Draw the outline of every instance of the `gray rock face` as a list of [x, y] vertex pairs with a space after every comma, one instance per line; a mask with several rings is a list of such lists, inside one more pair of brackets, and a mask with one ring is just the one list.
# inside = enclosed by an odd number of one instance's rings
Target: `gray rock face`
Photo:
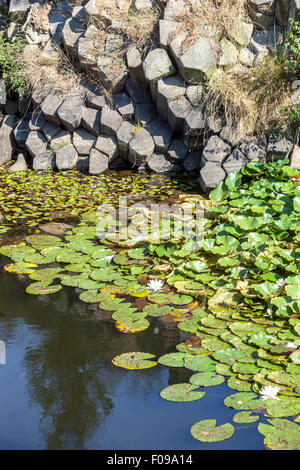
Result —
[[168, 118], [168, 103], [181, 97], [185, 95], [186, 91], [185, 85], [183, 79], [178, 75], [167, 77], [162, 79], [157, 82], [157, 90], [156, 99], [157, 109], [161, 119], [167, 122]]
[[251, 9], [250, 10], [249, 15], [253, 22], [262, 27], [265, 28], [271, 27], [274, 24], [275, 20], [275, 16], [271, 16], [255, 11], [257, 10]]
[[203, 90], [202, 86], [198, 85], [188, 85], [186, 89], [186, 96], [192, 105], [196, 107], [201, 105], [203, 102]]
[[33, 158], [33, 169], [37, 171], [46, 170], [50, 170], [55, 168], [55, 162], [54, 155], [51, 154], [47, 152], [44, 152], [44, 153], [37, 155]]
[[136, 117], [142, 125], [146, 125], [145, 124], [150, 122], [153, 118], [157, 116], [156, 110], [153, 102], [151, 100], [150, 102], [144, 103], [140, 103], [135, 105], [135, 115]]
[[79, 155], [89, 155], [90, 152], [92, 148], [95, 144], [97, 139], [94, 135], [83, 129], [79, 129], [73, 132], [73, 144], [77, 151]]
[[239, 149], [246, 157], [249, 161], [258, 161], [265, 162], [266, 160], [266, 148], [265, 143], [262, 139], [258, 139], [254, 137], [246, 140], [245, 140], [240, 144]]
[[135, 128], [134, 124], [127, 121], [124, 121], [121, 126], [118, 130], [116, 134], [119, 150], [120, 156], [124, 158], [127, 158], [129, 150], [129, 142], [134, 138], [133, 133]]
[[100, 132], [101, 122], [101, 112], [102, 111], [91, 108], [86, 108], [83, 116], [81, 122], [82, 126], [87, 130], [96, 136], [98, 136]]
[[159, 33], [160, 45], [163, 49], [167, 49], [170, 41], [171, 34], [175, 31], [178, 24], [176, 21], [173, 21], [164, 19], [159, 21]]
[[300, 19], [300, 0], [291, 0], [290, 6], [289, 17], [295, 20], [295, 21], [299, 21]]
[[215, 188], [221, 181], [223, 181], [226, 176], [225, 172], [220, 165], [216, 162], [206, 162], [202, 169], [200, 171], [200, 186], [203, 192], [207, 192], [208, 191]]
[[168, 102], [168, 123], [173, 131], [178, 132], [182, 130], [184, 123], [185, 118], [192, 109], [191, 103], [183, 96], [181, 98]]
[[181, 76], [189, 83], [204, 80], [211, 77], [216, 70], [216, 60], [209, 40], [204, 37], [200, 38], [181, 55], [181, 47], [186, 37], [186, 33], [175, 39], [170, 43], [170, 49], [179, 69]]
[[174, 163], [182, 162], [186, 156], [188, 152], [188, 149], [184, 143], [181, 139], [174, 139], [170, 144], [167, 154], [169, 160]]
[[44, 136], [41, 132], [37, 131], [31, 131], [28, 136], [26, 140], [25, 145], [31, 156], [34, 157], [37, 155], [41, 154], [46, 152], [47, 148], [47, 142]]
[[236, 129], [232, 128], [231, 126], [227, 124], [222, 129], [220, 133], [220, 137], [224, 140], [229, 143], [233, 146], [235, 146], [239, 144], [240, 140], [239, 136], [237, 134]]
[[202, 146], [203, 134], [206, 128], [206, 119], [203, 112], [200, 108], [193, 108], [187, 115], [184, 121], [184, 129], [183, 127], [184, 135], [184, 143], [190, 148], [199, 148]]
[[239, 172], [243, 166], [247, 164], [248, 162], [245, 156], [237, 149], [235, 149], [226, 160], [224, 164], [223, 162], [223, 167], [226, 172], [227, 175], [233, 172]]
[[86, 27], [79, 21], [78, 21], [74, 18], [69, 18], [65, 23], [62, 29], [62, 37], [64, 45], [68, 53], [74, 54], [74, 50], [80, 37], [85, 33]]
[[69, 144], [71, 140], [71, 138], [70, 133], [65, 130], [61, 130], [60, 132], [53, 137], [52, 136], [50, 147], [53, 152], [55, 152], [60, 149], [60, 148]]
[[8, 171], [9, 173], [13, 173], [27, 170], [27, 166], [26, 161], [23, 154], [18, 154], [17, 160], [16, 161], [13, 165], [9, 167]]
[[62, 132], [62, 128], [59, 126], [51, 122], [45, 122], [47, 123], [43, 126], [42, 131], [47, 140], [49, 141], [55, 137], [61, 132]]
[[101, 119], [101, 132], [102, 134], [111, 135], [115, 135], [118, 130], [122, 124], [123, 120], [121, 115], [116, 111], [108, 107], [110, 106], [106, 106], [102, 108]]
[[274, 16], [275, 12], [275, 8], [276, 6], [277, 0], [249, 0], [249, 2], [250, 8], [256, 11], [266, 15]]
[[231, 146], [227, 143], [223, 141], [220, 137], [216, 136], [212, 136], [208, 141], [203, 151], [203, 156], [206, 160], [207, 161], [212, 161], [220, 163], [222, 163], [224, 160], [229, 154], [231, 150]]
[[[8, 99], [5, 104], [4, 106], [4, 110], [6, 114], [14, 114], [18, 113], [19, 109], [19, 104], [17, 100], [14, 100]], [[0, 98], [0, 105], [1, 103], [1, 96]], [[0, 92], [1, 94], [1, 90]]]
[[143, 103], [148, 102], [151, 100], [151, 96], [148, 87], [144, 84], [139, 82], [130, 76], [126, 81], [125, 86], [126, 91], [127, 93], [132, 99], [135, 103]]
[[58, 110], [61, 105], [62, 105], [63, 101], [62, 97], [59, 94], [55, 93], [50, 93], [45, 99], [41, 105], [41, 110], [47, 120], [52, 122], [58, 125], [61, 123], [60, 119], [58, 115]]
[[199, 151], [191, 151], [186, 157], [184, 160], [183, 165], [185, 170], [188, 171], [194, 171], [200, 169], [202, 165], [203, 160]]
[[118, 157], [119, 153], [118, 145], [117, 140], [115, 137], [111, 136], [100, 135], [97, 140], [94, 147], [102, 153], [108, 156], [110, 161]]
[[32, 131], [38, 131], [42, 130], [42, 129], [46, 123], [46, 120], [44, 115], [41, 110], [37, 109], [32, 114], [31, 118], [29, 122], [29, 130]]
[[152, 136], [154, 140], [156, 153], [157, 152], [165, 153], [169, 146], [173, 132], [169, 125], [165, 124], [160, 118], [155, 118], [145, 127]]
[[86, 99], [85, 97], [86, 104], [88, 107], [100, 110], [107, 104], [105, 96], [103, 95], [98, 87], [94, 86], [90, 86], [86, 94]]
[[142, 128], [129, 142], [129, 149], [128, 160], [134, 167], [138, 167], [146, 163], [148, 157], [154, 153], [155, 146], [154, 141], [150, 133], [146, 129]]
[[76, 163], [76, 167], [75, 167], [77, 171], [84, 172], [88, 171], [89, 167], [89, 156], [79, 156], [79, 157]]
[[19, 122], [19, 124], [15, 127], [14, 132], [14, 136], [15, 140], [18, 145], [23, 145], [25, 142], [29, 134], [29, 121], [23, 120]]
[[0, 157], [0, 167], [11, 160], [14, 148], [13, 135], [14, 137], [14, 127], [17, 121], [16, 115], [10, 115], [5, 117], [4, 116], [0, 130], [0, 146], [1, 150]]
[[300, 147], [296, 145], [295, 145], [292, 153], [291, 154], [290, 162], [290, 166], [295, 169], [300, 170]]
[[268, 140], [267, 151], [267, 157], [269, 161], [281, 159], [287, 157], [291, 151], [293, 147], [293, 146], [292, 142], [285, 137], [282, 137], [274, 135], [270, 135]]
[[126, 80], [128, 75], [126, 67], [113, 57], [111, 57], [104, 55], [98, 56], [97, 65], [97, 75], [99, 80], [104, 86], [107, 89], [112, 93], [116, 93], [124, 90]]
[[59, 39], [61, 35], [61, 32], [65, 23], [67, 19], [67, 17], [55, 11], [50, 13], [49, 17], [50, 27], [50, 32], [51, 36], [55, 36]]
[[67, 170], [75, 168], [78, 158], [78, 154], [75, 148], [72, 144], [69, 144], [59, 149], [56, 153], [56, 165], [59, 170]]
[[276, 19], [279, 24], [285, 27], [289, 26], [288, 25], [289, 14], [290, 6], [290, 0], [277, 0], [276, 7]]
[[126, 54], [127, 68], [128, 66], [129, 73], [131, 77], [141, 82], [145, 82], [145, 78], [143, 68], [141, 54], [137, 49], [135, 46], [130, 46]]
[[126, 92], [119, 92], [121, 93], [114, 94], [113, 97], [113, 102], [115, 107], [124, 119], [128, 119], [128, 120], [132, 119], [134, 112], [134, 107], [133, 103], [131, 99], [127, 94]]
[[11, 18], [15, 18], [17, 16], [24, 17], [24, 16], [29, 10], [31, 6], [32, 2], [29, 0], [10, 0], [9, 9], [9, 14]]
[[81, 124], [81, 120], [85, 112], [85, 106], [83, 98], [80, 96], [71, 96], [65, 100], [58, 110], [58, 116], [62, 123], [68, 130], [73, 131], [78, 128]]
[[171, 171], [174, 165], [168, 160], [164, 154], [158, 153], [153, 153], [147, 160], [147, 165], [149, 169], [157, 173], [163, 173]]
[[108, 157], [96, 149], [92, 149], [89, 160], [89, 173], [93, 175], [96, 175], [101, 173], [108, 169]]
[[143, 63], [143, 68], [146, 80], [150, 82], [156, 81], [166, 76], [173, 75], [176, 71], [166, 51], [162, 49], [157, 48], [150, 51], [146, 57]]

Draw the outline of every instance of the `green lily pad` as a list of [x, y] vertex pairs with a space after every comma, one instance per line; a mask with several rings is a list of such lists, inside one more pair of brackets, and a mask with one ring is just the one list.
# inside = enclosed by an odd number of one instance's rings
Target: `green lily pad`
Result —
[[217, 442], [225, 440], [231, 437], [234, 433], [234, 428], [229, 422], [219, 426], [216, 426], [216, 419], [208, 419], [210, 420], [205, 420], [197, 422], [191, 427], [190, 431], [193, 437], [198, 440], [202, 442]]
[[117, 356], [112, 359], [112, 363], [116, 366], [121, 367], [126, 369], [130, 369], [137, 370], [150, 368], [156, 366], [157, 362], [153, 360], [155, 357], [153, 354], [141, 352], [129, 352]]
[[210, 372], [198, 372], [200, 373], [193, 374], [190, 378], [189, 380], [191, 384], [199, 386], [205, 386], [203, 387], [210, 386], [216, 386], [224, 382], [224, 377], [220, 375]]
[[243, 411], [235, 414], [233, 418], [233, 421], [237, 423], [250, 423], [255, 422], [259, 420], [259, 416], [251, 414], [251, 411]]
[[179, 384], [175, 384], [165, 388], [160, 392], [160, 396], [165, 399], [170, 401], [181, 402], [188, 402], [198, 400], [205, 396], [205, 392], [194, 391], [199, 387], [186, 383], [181, 383]]

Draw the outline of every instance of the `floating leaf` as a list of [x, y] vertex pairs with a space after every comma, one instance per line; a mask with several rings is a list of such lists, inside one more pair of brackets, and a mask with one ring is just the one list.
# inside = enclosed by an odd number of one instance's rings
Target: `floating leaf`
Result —
[[157, 365], [156, 361], [149, 359], [154, 359], [155, 356], [153, 354], [141, 352], [129, 352], [117, 356], [112, 359], [112, 363], [116, 366], [121, 367], [127, 369], [145, 369], [153, 367]]
[[198, 440], [202, 442], [216, 442], [225, 440], [231, 437], [234, 433], [234, 427], [229, 423], [224, 424], [216, 427], [216, 421], [217, 420], [213, 419], [206, 420], [200, 421], [196, 423], [192, 426], [190, 431], [193, 437]]
[[160, 396], [165, 399], [170, 401], [183, 402], [188, 402], [198, 400], [205, 396], [205, 392], [194, 391], [199, 387], [186, 383], [182, 383], [178, 384], [174, 384], [164, 389], [160, 392]]

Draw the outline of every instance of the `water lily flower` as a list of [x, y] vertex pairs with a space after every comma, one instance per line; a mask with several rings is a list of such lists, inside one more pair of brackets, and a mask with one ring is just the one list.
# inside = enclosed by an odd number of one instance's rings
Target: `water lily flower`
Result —
[[104, 259], [110, 262], [114, 256], [115, 255], [108, 255], [104, 257]]
[[158, 291], [163, 288], [163, 284], [164, 284], [162, 280], [156, 279], [151, 279], [147, 285], [147, 289], [148, 288], [154, 291]]
[[284, 287], [286, 282], [285, 281], [283, 278], [281, 278], [276, 281], [276, 285], [280, 287]]
[[279, 393], [280, 387], [274, 386], [264, 386], [259, 393], [262, 395], [262, 399], [264, 400], [271, 399], [275, 399], [280, 400], [279, 396], [278, 398], [277, 395], [278, 391]]

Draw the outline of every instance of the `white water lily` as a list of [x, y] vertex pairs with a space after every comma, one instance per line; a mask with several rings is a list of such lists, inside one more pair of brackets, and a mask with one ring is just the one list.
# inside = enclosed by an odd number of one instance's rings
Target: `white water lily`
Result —
[[264, 400], [271, 399], [275, 399], [280, 400], [280, 399], [277, 395], [280, 389], [280, 387], [274, 386], [264, 386], [259, 393], [262, 395], [262, 399]]
[[280, 287], [284, 287], [286, 283], [284, 279], [282, 278], [281, 278], [276, 281], [276, 285]]
[[164, 284], [163, 281], [162, 281], [158, 279], [151, 279], [147, 285], [147, 289], [148, 288], [154, 291], [157, 291], [162, 289]]

